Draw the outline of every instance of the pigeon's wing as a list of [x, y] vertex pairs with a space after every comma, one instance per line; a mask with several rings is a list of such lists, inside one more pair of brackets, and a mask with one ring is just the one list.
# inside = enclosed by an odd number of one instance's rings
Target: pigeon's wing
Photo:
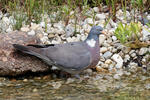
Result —
[[71, 42], [73, 43], [60, 44], [52, 46], [50, 46], [44, 49], [44, 55], [48, 58], [49, 58], [50, 61], [52, 61], [54, 65], [62, 67], [64, 69], [70, 70], [68, 69], [75, 70], [80, 70], [84, 69], [88, 66], [90, 65], [91, 61], [91, 55], [85, 43], [83, 42]]

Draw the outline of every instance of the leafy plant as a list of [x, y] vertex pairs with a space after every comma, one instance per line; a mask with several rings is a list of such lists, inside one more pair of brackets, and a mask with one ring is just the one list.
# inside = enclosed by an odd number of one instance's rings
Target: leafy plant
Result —
[[131, 22], [128, 26], [127, 24], [124, 25], [121, 23], [120, 22], [116, 30], [115, 31], [115, 36], [116, 36], [118, 40], [120, 40], [121, 43], [132, 48], [140, 48], [141, 47], [150, 45], [150, 44], [145, 43], [140, 41], [139, 38], [141, 34], [141, 29], [142, 29], [140, 24], [138, 23]]

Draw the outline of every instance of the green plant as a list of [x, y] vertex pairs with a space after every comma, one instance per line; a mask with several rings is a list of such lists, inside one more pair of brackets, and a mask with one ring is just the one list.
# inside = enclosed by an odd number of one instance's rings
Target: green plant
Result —
[[[121, 2], [123, 9], [125, 20], [127, 19], [126, 16], [126, 3], [127, 5], [126, 0], [121, 0]], [[124, 2], [123, 3], [123, 1], [124, 1]]]
[[127, 24], [124, 25], [121, 23], [120, 22], [116, 30], [115, 31], [115, 36], [116, 36], [118, 40], [120, 40], [121, 43], [132, 48], [140, 48], [141, 47], [150, 45], [150, 44], [145, 43], [140, 41], [139, 38], [141, 34], [141, 29], [142, 29], [140, 24], [138, 23], [131, 22], [128, 26]]

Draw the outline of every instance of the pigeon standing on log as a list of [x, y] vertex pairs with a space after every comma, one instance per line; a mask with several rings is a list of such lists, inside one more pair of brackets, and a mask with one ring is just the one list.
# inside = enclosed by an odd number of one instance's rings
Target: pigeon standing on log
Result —
[[93, 26], [88, 35], [88, 36], [84, 41], [80, 42], [73, 42], [61, 44], [57, 44], [39, 45], [34, 45], [30, 44], [26, 46], [21, 45], [17, 44], [13, 44], [14, 48], [25, 53], [35, 56], [41, 59], [47, 63], [49, 65], [54, 65], [63, 70], [67, 72], [76, 76], [78, 76], [80, 72], [88, 68], [91, 68], [96, 66], [99, 60], [100, 55], [99, 52], [99, 35], [103, 33], [103, 28], [100, 26]]

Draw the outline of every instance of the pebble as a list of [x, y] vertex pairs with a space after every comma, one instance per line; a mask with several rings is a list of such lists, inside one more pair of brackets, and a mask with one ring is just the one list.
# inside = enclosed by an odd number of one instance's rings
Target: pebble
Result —
[[122, 68], [123, 64], [123, 60], [121, 56], [118, 54], [114, 54], [111, 58], [117, 63], [115, 67], [118, 68]]
[[75, 31], [74, 27], [70, 24], [68, 24], [65, 29], [66, 35], [66, 37], [72, 36], [73, 35]]
[[126, 62], [130, 60], [130, 56], [128, 54], [124, 56], [124, 62]]
[[35, 88], [34, 87], [33, 92], [37, 92], [39, 90]]
[[86, 23], [84, 24], [94, 24], [93, 19], [91, 18], [86, 18], [84, 22]]
[[96, 19], [99, 20], [105, 20], [106, 17], [104, 13], [100, 14], [96, 14]]
[[102, 45], [106, 39], [106, 36], [104, 35], [100, 35], [99, 38], [99, 44]]
[[100, 47], [100, 53], [105, 53], [108, 49], [106, 47], [102, 47], [101, 49]]
[[145, 83], [145, 88], [149, 90], [150, 88], [150, 83], [146, 84]]
[[112, 55], [113, 54], [109, 51], [108, 51], [104, 53], [103, 56], [106, 60], [107, 59], [111, 57]]
[[142, 32], [143, 36], [143, 41], [147, 41], [150, 40], [150, 28], [149, 31], [143, 28]]
[[95, 7], [93, 8], [94, 12], [98, 13], [99, 12], [99, 8], [97, 7]]
[[45, 22], [40, 22], [40, 26], [44, 28], [45, 28]]
[[66, 84], [69, 84], [74, 82], [75, 80], [72, 78], [68, 78], [66, 82]]
[[107, 59], [105, 62], [105, 64], [110, 64], [108, 65], [112, 64], [113, 61], [111, 59]]
[[119, 74], [115, 74], [113, 77], [114, 79], [118, 80], [122, 79], [121, 78]]
[[139, 55], [145, 55], [143, 54], [147, 53], [148, 49], [149, 48], [143, 47], [141, 49], [140, 47]]
[[54, 89], [58, 89], [62, 86], [62, 82], [58, 82], [60, 81], [56, 82], [52, 82], [51, 85], [52, 85]]
[[147, 17], [148, 20], [150, 20], [150, 13]]
[[133, 57], [136, 57], [136, 53], [133, 53], [132, 52], [131, 57], [135, 58]]
[[33, 30], [32, 30], [26, 34], [31, 35], [33, 35], [31, 36], [35, 35], [35, 31]]
[[115, 41], [117, 40], [117, 37], [116, 36], [112, 36], [112, 40]]
[[28, 32], [30, 29], [27, 27], [23, 27], [22, 26], [21, 31], [26, 32]]

